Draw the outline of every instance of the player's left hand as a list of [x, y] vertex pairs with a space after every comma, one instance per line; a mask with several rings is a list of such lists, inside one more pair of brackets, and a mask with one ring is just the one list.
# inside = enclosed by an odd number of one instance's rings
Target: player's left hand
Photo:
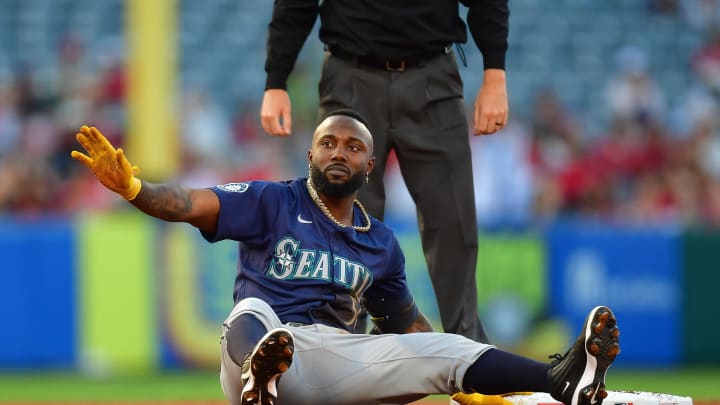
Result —
[[460, 392], [451, 396], [451, 405], [512, 405], [514, 404], [500, 395], [487, 395], [476, 393], [468, 394]]
[[86, 151], [88, 155], [72, 150], [71, 156], [82, 163], [91, 170], [102, 184], [111, 190], [119, 194], [129, 201], [135, 199], [141, 188], [141, 181], [135, 177], [139, 172], [139, 167], [131, 165], [126, 158], [122, 149], [115, 149], [105, 137], [94, 127], [81, 126], [80, 132], [76, 134], [76, 138]]
[[513, 405], [513, 402], [505, 398], [506, 396], [527, 395], [532, 395], [532, 392], [515, 392], [498, 395], [486, 395], [477, 393], [467, 394], [460, 392], [453, 395], [450, 404], [453, 405]]
[[505, 71], [500, 69], [486, 69], [484, 75], [483, 84], [479, 90], [475, 101], [474, 108], [473, 133], [476, 135], [483, 135], [492, 134], [503, 128], [507, 124], [509, 111], [505, 75]]

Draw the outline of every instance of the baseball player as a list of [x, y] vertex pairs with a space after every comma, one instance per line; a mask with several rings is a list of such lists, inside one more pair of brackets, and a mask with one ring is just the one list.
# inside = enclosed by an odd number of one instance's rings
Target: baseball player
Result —
[[[171, 184], [154, 184], [138, 179], [139, 168], [130, 164], [120, 149], [115, 149], [96, 128], [82, 127], [76, 138], [88, 154], [72, 151], [72, 157], [86, 165], [107, 188], [119, 194], [144, 213], [168, 221], [184, 221], [196, 227], [209, 242], [230, 239], [238, 241], [239, 257], [234, 292], [235, 305], [222, 325], [220, 386], [231, 404], [396, 404], [412, 402], [433, 393], [478, 392], [491, 395], [512, 392], [547, 392], [567, 405], [598, 405], [606, 395], [605, 373], [619, 352], [617, 321], [609, 308], [602, 306], [592, 309], [576, 342], [564, 355], [547, 364], [524, 358], [455, 334], [435, 333], [413, 300], [406, 283], [403, 254], [391, 229], [369, 215], [355, 197], [374, 167], [373, 140], [364, 120], [351, 110], [330, 111], [315, 130], [308, 155], [309, 177], [281, 182], [258, 181], [226, 184], [206, 189], [191, 189]], [[361, 306], [366, 309], [381, 335], [351, 334]]]

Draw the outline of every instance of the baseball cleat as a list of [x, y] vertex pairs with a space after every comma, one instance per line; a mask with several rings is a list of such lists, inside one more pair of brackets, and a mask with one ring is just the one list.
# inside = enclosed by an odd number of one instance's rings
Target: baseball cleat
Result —
[[245, 357], [242, 367], [243, 371], [242, 378], [244, 385], [241, 395], [241, 405], [275, 405], [277, 398], [277, 382], [282, 373], [288, 370], [291, 364], [294, 351], [293, 337], [289, 330], [282, 328], [277, 328], [268, 332], [256, 346], [252, 353]]
[[610, 308], [603, 306], [598, 306], [591, 311], [586, 320], [582, 332], [572, 347], [561, 357], [558, 353], [549, 357], [556, 359], [551, 363], [548, 373], [551, 386], [551, 396], [557, 400], [567, 405], [601, 405], [604, 398], [608, 395], [605, 388], [605, 376], [608, 369], [620, 351], [619, 346], [619, 331], [616, 324], [616, 319]]

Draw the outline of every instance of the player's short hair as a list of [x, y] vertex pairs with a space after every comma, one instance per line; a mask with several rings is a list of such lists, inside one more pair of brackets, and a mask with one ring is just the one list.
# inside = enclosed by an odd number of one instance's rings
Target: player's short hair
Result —
[[332, 110], [323, 115], [319, 120], [317, 124], [321, 123], [331, 116], [344, 116], [349, 117], [355, 119], [363, 124], [368, 130], [370, 132], [369, 126], [368, 122], [364, 116], [358, 112], [350, 108], [341, 108]]

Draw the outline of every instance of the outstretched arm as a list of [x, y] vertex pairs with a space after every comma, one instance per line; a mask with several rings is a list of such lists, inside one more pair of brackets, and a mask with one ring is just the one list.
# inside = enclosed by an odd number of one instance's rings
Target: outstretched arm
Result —
[[172, 184], [154, 184], [142, 181], [142, 187], [136, 198], [129, 202], [147, 214], [171, 222], [186, 222], [209, 234], [215, 234], [219, 210], [219, 201], [217, 195], [208, 189], [192, 189]]
[[192, 189], [170, 184], [153, 184], [136, 178], [139, 173], [139, 168], [130, 164], [121, 148], [115, 149], [98, 129], [91, 127], [83, 126], [75, 137], [88, 154], [72, 151], [70, 155], [90, 169], [104, 186], [122, 196], [136, 207], [148, 215], [171, 222], [186, 222], [205, 232], [215, 233], [219, 211], [219, 201], [215, 193], [207, 189]]

